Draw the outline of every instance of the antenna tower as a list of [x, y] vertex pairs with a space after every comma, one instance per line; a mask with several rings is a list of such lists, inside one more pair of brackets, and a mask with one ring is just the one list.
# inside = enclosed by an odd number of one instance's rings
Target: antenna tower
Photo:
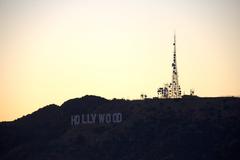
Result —
[[172, 71], [172, 83], [170, 83], [170, 91], [169, 95], [170, 93], [169, 97], [172, 98], [181, 98], [181, 90], [178, 79], [177, 63], [176, 56], [176, 35], [174, 32], [174, 37], [173, 48], [174, 46], [173, 55]]

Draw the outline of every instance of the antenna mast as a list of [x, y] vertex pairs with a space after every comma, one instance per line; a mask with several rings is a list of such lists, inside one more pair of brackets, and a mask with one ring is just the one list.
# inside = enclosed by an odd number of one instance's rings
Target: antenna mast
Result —
[[176, 59], [176, 33], [174, 33], [174, 37], [173, 48], [174, 46], [173, 54], [173, 58], [172, 69], [173, 67], [172, 74], [172, 83], [170, 85], [170, 98], [181, 98], [181, 90], [178, 80], [177, 62]]
[[165, 84], [165, 86], [160, 88], [158, 88], [157, 92], [160, 97], [163, 98], [179, 98], [183, 97], [181, 95], [181, 90], [178, 80], [177, 62], [176, 59], [176, 35], [174, 31], [174, 40], [173, 45], [174, 49], [173, 50], [173, 55], [172, 72], [172, 82], [169, 84]]

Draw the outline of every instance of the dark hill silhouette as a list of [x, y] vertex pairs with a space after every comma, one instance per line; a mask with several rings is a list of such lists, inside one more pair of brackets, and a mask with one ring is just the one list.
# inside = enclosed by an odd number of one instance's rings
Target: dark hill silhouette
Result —
[[[230, 160], [240, 159], [239, 151], [240, 145], [240, 99], [231, 97], [211, 98], [186, 97], [181, 99], [159, 99], [131, 100], [116, 99], [110, 100], [95, 96], [85, 96], [85, 97], [69, 100], [59, 106], [53, 104], [42, 108], [35, 112], [11, 122], [0, 122], [0, 160], [43, 160], [47, 159], [70, 160], [162, 160]], [[71, 116], [79, 114], [100, 113], [114, 113], [117, 112], [122, 113], [122, 123], [98, 124], [82, 124], [75, 126], [71, 126]]]

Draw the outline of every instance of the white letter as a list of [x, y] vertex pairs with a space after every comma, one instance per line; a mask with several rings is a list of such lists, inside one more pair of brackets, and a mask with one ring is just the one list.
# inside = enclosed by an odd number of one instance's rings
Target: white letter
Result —
[[72, 115], [71, 118], [71, 125], [76, 126], [74, 125], [79, 125], [80, 121], [80, 116], [78, 115], [74, 115], [76, 116]]
[[111, 114], [106, 114], [106, 123], [111, 123]]
[[99, 114], [99, 123], [104, 123], [104, 119], [105, 115], [103, 114]]
[[116, 122], [120, 123], [121, 121], [122, 123], [122, 113], [116, 113]]
[[91, 114], [92, 119], [92, 123], [95, 123], [96, 118], [96, 114]]
[[84, 116], [84, 114], [81, 115], [82, 123], [82, 124], [86, 124], [87, 123], [84, 119], [85, 114]]

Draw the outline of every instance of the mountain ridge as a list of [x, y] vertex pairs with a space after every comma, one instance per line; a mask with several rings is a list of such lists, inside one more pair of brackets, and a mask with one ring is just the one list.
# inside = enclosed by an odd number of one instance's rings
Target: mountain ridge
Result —
[[[115, 159], [119, 160], [126, 159], [154, 159], [177, 160], [204, 159], [209, 160], [220, 159], [238, 159], [239, 157], [237, 150], [240, 146], [240, 98], [228, 97], [211, 98], [185, 97], [181, 99], [156, 99], [134, 100], [114, 99], [110, 100], [100, 97], [91, 95], [65, 101], [61, 106], [51, 104], [39, 109], [33, 113], [11, 122], [0, 122], [0, 159], [7, 160], [16, 159], [84, 159], [88, 160], [99, 159]], [[91, 114], [96, 114], [111, 115], [115, 113], [122, 113], [122, 120], [120, 123], [86, 124], [81, 123], [77, 126], [71, 126], [71, 117], [74, 115], [87, 117]]]

